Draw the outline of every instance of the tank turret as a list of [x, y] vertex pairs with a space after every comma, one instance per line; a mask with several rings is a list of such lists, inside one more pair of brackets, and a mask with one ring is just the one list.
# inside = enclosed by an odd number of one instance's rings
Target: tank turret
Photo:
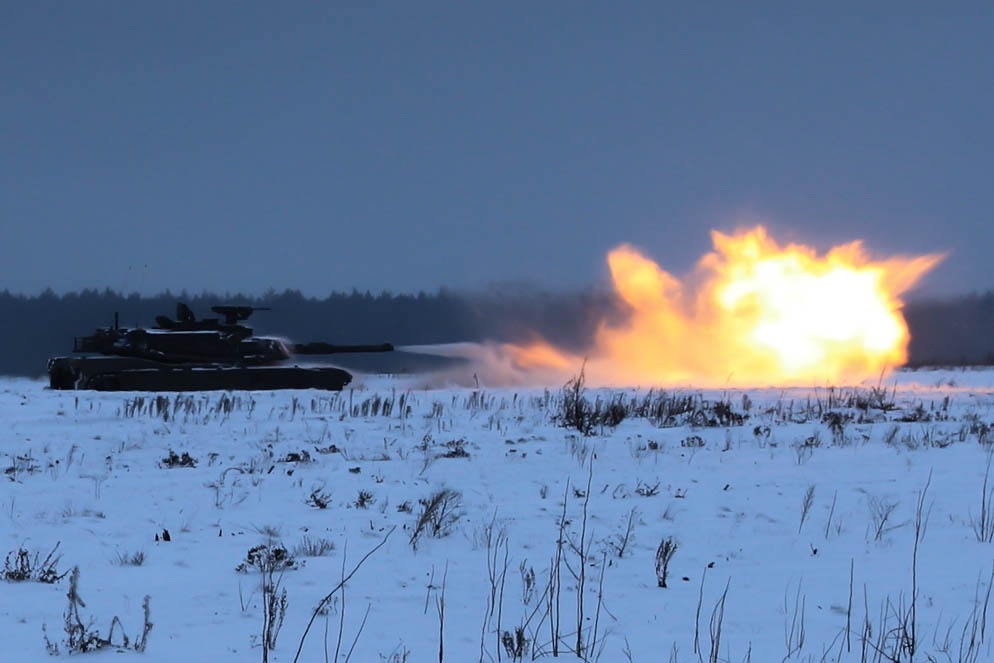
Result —
[[157, 316], [153, 327], [121, 327], [116, 314], [113, 327], [98, 328], [92, 335], [74, 339], [73, 355], [52, 358], [48, 365], [51, 389], [133, 390], [140, 391], [179, 391], [225, 389], [261, 389], [311, 388], [340, 390], [352, 380], [351, 374], [338, 367], [301, 367], [292, 364], [294, 355], [381, 352], [393, 351], [392, 344], [364, 345], [335, 345], [324, 342], [293, 344], [276, 337], [256, 336], [251, 328], [243, 324], [253, 313], [267, 308], [230, 305], [213, 306], [211, 310], [220, 317], [197, 318], [187, 305], [178, 303], [175, 320], [164, 315]]

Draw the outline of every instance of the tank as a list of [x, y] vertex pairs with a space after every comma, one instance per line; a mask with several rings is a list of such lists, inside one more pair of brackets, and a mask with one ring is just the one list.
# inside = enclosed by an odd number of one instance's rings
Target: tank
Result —
[[213, 306], [211, 310], [220, 317], [197, 318], [188, 306], [179, 302], [175, 320], [164, 315], [157, 316], [153, 327], [121, 327], [116, 313], [113, 327], [98, 328], [92, 335], [74, 339], [73, 355], [50, 358], [48, 368], [51, 389], [85, 389], [105, 391], [171, 391], [313, 389], [340, 390], [351, 382], [353, 376], [344, 369], [330, 366], [302, 367], [292, 363], [295, 355], [331, 355], [339, 353], [391, 352], [394, 347], [388, 343], [376, 345], [335, 345], [323, 342], [295, 344], [280, 338], [255, 335], [244, 323], [253, 313], [268, 308], [228, 305]]

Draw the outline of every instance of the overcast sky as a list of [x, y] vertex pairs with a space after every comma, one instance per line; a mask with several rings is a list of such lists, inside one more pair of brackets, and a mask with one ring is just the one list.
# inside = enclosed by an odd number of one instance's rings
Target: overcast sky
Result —
[[875, 254], [951, 251], [949, 259], [926, 280], [927, 294], [963, 293], [994, 288], [994, 3], [820, 3], [701, 3], [477, 2], [53, 2], [0, 0], [0, 289], [29, 293], [106, 287], [154, 294], [167, 288], [255, 293], [292, 288], [320, 297], [334, 290], [412, 292], [518, 283], [568, 290], [605, 282], [604, 253], [620, 242], [632, 242], [678, 275], [710, 248], [709, 228], [731, 230], [745, 220], [764, 219], [777, 237], [827, 247], [861, 237]]

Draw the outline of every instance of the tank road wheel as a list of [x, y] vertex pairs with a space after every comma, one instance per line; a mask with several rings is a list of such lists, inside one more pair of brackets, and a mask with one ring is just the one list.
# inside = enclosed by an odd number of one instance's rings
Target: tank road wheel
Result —
[[100, 391], [114, 391], [119, 390], [119, 379], [117, 373], [100, 373], [89, 376], [84, 376], [80, 383], [80, 388], [89, 389]]

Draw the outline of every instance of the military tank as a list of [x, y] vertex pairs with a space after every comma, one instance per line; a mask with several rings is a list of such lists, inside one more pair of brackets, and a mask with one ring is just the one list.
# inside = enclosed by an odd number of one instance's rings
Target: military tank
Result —
[[294, 344], [278, 337], [257, 336], [244, 323], [254, 312], [268, 308], [230, 305], [214, 305], [211, 310], [220, 317], [197, 318], [188, 306], [179, 302], [175, 320], [164, 315], [157, 316], [153, 327], [121, 327], [116, 313], [113, 326], [98, 328], [92, 335], [74, 339], [73, 355], [53, 357], [47, 362], [51, 389], [84, 389], [106, 391], [176, 391], [305, 389], [341, 390], [352, 381], [352, 375], [344, 369], [331, 366], [303, 367], [292, 364], [295, 355], [331, 355], [341, 353], [393, 352], [392, 344], [366, 345], [337, 345], [321, 342]]

